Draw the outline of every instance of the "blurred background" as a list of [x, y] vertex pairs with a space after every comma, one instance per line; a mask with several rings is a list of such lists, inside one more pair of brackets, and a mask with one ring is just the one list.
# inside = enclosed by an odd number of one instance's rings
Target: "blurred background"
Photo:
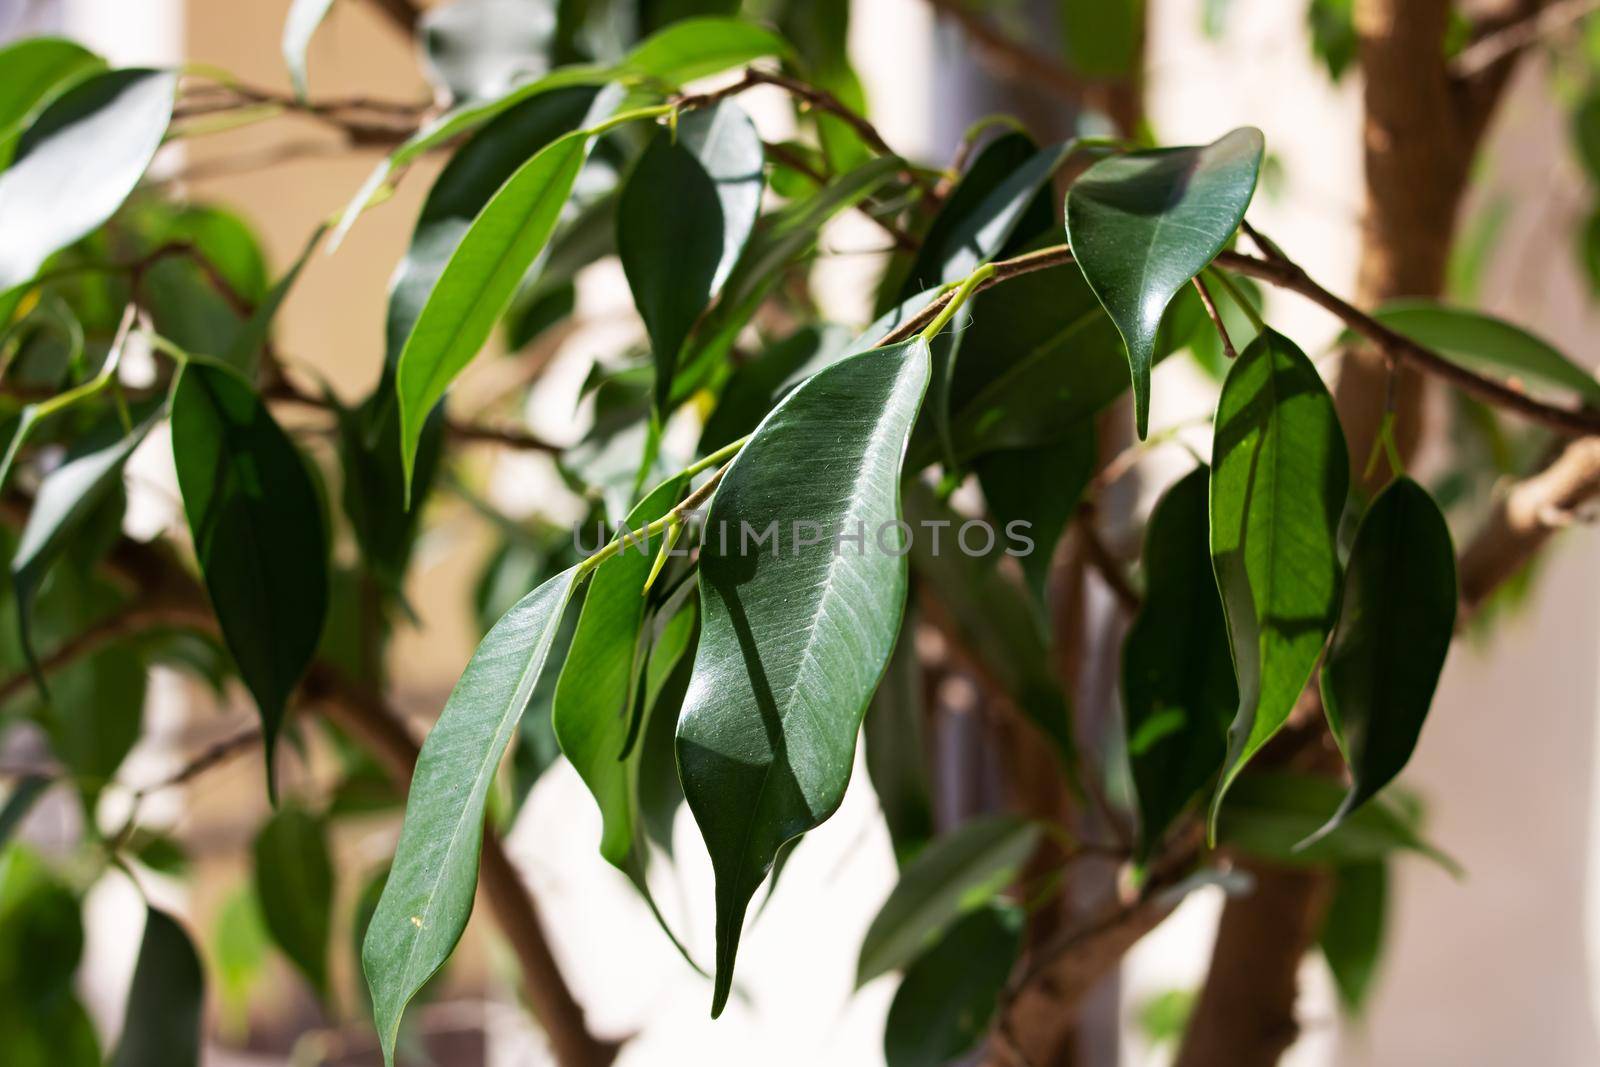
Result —
[[[1533, 594], [1499, 619], [1490, 637], [1459, 641], [1406, 783], [1426, 804], [1429, 835], [1467, 869], [1461, 882], [1422, 860], [1398, 863], [1383, 965], [1365, 1018], [1342, 1021], [1321, 959], [1307, 961], [1295, 1064], [1600, 1064], [1598, 941], [1600, 934], [1600, 798], [1594, 786], [1600, 542], [1582, 529], [1560, 538], [1536, 575]], [[896, 878], [893, 857], [865, 774], [856, 774], [841, 812], [799, 847], [770, 903], [746, 934], [739, 971], [743, 993], [713, 1025], [707, 984], [685, 968], [623, 878], [598, 857], [599, 815], [577, 776], [560, 763], [541, 779], [508, 841], [513, 858], [536, 892], [561, 960], [597, 1031], [631, 1039], [620, 1064], [878, 1063], [892, 977], [851, 994], [859, 937]], [[1274, 0], [1149, 0], [1145, 110], [1156, 142], [1203, 143], [1240, 124], [1264, 130], [1271, 162], [1250, 217], [1331, 290], [1352, 291], [1362, 202], [1359, 72], [1335, 82], [1313, 48], [1303, 3]], [[154, 884], [160, 900], [186, 919], [209, 960], [212, 1065], [377, 1063], [348, 929], [334, 935], [335, 1012], [323, 1011], [266, 945], [250, 900], [249, 845], [265, 811], [257, 774], [239, 771], [152, 799], [147, 809], [188, 851], [194, 877]], [[1590, 210], [1590, 185], [1570, 147], [1568, 87], [1537, 58], [1523, 66], [1497, 117], [1469, 199], [1452, 295], [1535, 330], [1587, 367], [1597, 362], [1595, 302], [1573, 244]], [[849, 46], [875, 124], [903, 155], [944, 166], [970, 123], [996, 110], [1020, 112], [1046, 138], [1077, 127], [1049, 96], [999, 84], [963, 37], [924, 0], [855, 0]], [[259, 230], [277, 273], [293, 259], [311, 229], [345, 204], [378, 157], [345, 149], [314, 124], [292, 118], [174, 145], [158, 166], [183, 195], [236, 209]], [[66, 33], [121, 64], [213, 63], [256, 85], [288, 87], [277, 45], [288, 0], [0, 0], [0, 41], [38, 32]], [[332, 255], [314, 255], [280, 318], [279, 346], [289, 367], [311, 368], [349, 399], [368, 392], [381, 364], [384, 292], [439, 161], [425, 159]], [[480, 635], [472, 593], [497, 542], [493, 525], [452, 497], [438, 502], [407, 594], [417, 616], [392, 649], [396, 700], [421, 729], [434, 717]], [[529, 429], [556, 442], [577, 441], [586, 425], [579, 389], [595, 356], [642, 336], [620, 268], [609, 260], [580, 276], [575, 326], [548, 334], [522, 362], [479, 360], [452, 399], [459, 412], [486, 409], [538, 362], [541, 378], [523, 414]], [[418, 1015], [441, 1064], [526, 1065], [546, 1062], [537, 1030], [516, 1002], [514, 968], [477, 918], [441, 989]], [[1171, 1054], [1169, 1010], [1201, 982], [1220, 899], [1199, 892], [1128, 957], [1106, 1025], [1121, 1065], [1161, 1064]], [[367, 3], [339, 0], [310, 48], [314, 93], [419, 100], [428, 95], [408, 46]], [[148, 709], [150, 733], [121, 772], [129, 785], [156, 780], [251, 717], [174, 676], [157, 675]], [[137, 945], [139, 898], [115, 877], [102, 880], [91, 901], [83, 996], [103, 1034], [115, 1032]], [[831, 320], [865, 324], [883, 237], [867, 221], [844, 215], [826, 232], [814, 279]], [[510, 514], [568, 523], [583, 513], [546, 457], [481, 448], [470, 457], [495, 504]], [[658, 892], [693, 946], [710, 944], [710, 871], [691, 821], [681, 815], [676, 868]], [[145, 536], [181, 520], [167, 440], [152, 438], [130, 468], [130, 525]], [[347, 922], [365, 878], [393, 849], [392, 819], [339, 824], [339, 913]], [[1153, 431], [1208, 410], [1216, 388], [1186, 360], [1160, 367]], [[1314, 355], [1330, 351], [1336, 323], [1292, 296], [1268, 293], [1268, 318]], [[23, 832], [40, 846], [75, 838], [73, 804], [40, 804]], [[768, 140], [781, 140], [794, 126], [786, 100], [755, 92], [743, 98]], [[1040, 41], [1059, 40], [1050, 5], [1017, 1], [1002, 19]], [[1185, 464], [1179, 455], [1144, 471], [1139, 492], [1147, 504]], [[313, 751], [285, 771], [313, 785], [325, 769]]]

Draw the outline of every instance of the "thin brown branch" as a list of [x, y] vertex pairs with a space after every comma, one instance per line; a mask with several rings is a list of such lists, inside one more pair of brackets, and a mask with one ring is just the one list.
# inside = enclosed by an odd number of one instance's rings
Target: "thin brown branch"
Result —
[[[827, 178], [802, 157], [784, 145], [770, 142], [765, 145], [766, 154], [775, 162], [796, 171], [821, 188], [827, 182]], [[917, 239], [882, 215], [875, 213], [872, 208], [876, 202], [868, 198], [857, 205], [858, 210], [887, 233], [899, 251], [914, 251], [921, 245]]]
[[1113, 554], [1105, 543], [1098, 529], [1096, 508], [1092, 501], [1087, 499], [1080, 504], [1074, 522], [1083, 543], [1087, 560], [1099, 575], [1124, 611], [1130, 616], [1137, 613], [1142, 604], [1142, 597], [1129, 580], [1123, 565]]
[[176, 771], [161, 780], [138, 789], [136, 796], [143, 797], [155, 792], [182, 785], [250, 750], [260, 743], [262, 734], [259, 726], [253, 725], [241, 729], [211, 744], [189, 759]]
[[1474, 78], [1494, 66], [1544, 41], [1575, 27], [1586, 18], [1600, 9], [1600, 0], [1561, 0], [1532, 13], [1490, 27], [1454, 58], [1451, 65], [1451, 74], [1460, 79]]
[[1192, 280], [1208, 316], [1211, 320], [1219, 336], [1225, 356], [1230, 361], [1235, 360], [1238, 354], [1211, 294], [1201, 275], [1197, 274]]
[[[148, 608], [135, 603], [107, 615], [70, 638], [38, 662], [40, 675], [46, 677], [125, 638], [161, 627], [181, 627], [193, 625], [198, 621], [203, 625], [209, 624], [209, 616], [196, 612], [180, 612], [169, 606]], [[27, 671], [21, 671], [0, 682], [0, 704], [9, 701], [33, 685], [33, 676]]]

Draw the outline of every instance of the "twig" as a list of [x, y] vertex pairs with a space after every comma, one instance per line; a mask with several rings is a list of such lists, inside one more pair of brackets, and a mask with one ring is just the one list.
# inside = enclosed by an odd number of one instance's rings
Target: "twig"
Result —
[[1561, 0], [1531, 14], [1492, 28], [1459, 53], [1451, 64], [1452, 73], [1459, 79], [1470, 79], [1544, 39], [1554, 36], [1578, 23], [1600, 9], [1600, 0]]
[[261, 739], [261, 728], [257, 725], [251, 725], [217, 741], [202, 750], [191, 758], [176, 771], [167, 777], [137, 790], [135, 794], [136, 800], [159, 791], [185, 784], [202, 774], [253, 748]]
[[1120, 605], [1130, 616], [1138, 612], [1142, 604], [1142, 598], [1129, 580], [1121, 564], [1113, 555], [1101, 537], [1096, 522], [1096, 508], [1092, 501], [1086, 500], [1079, 505], [1075, 520], [1075, 524], [1083, 541], [1087, 560], [1101, 577]]
[[1206, 311], [1218, 333], [1226, 358], [1230, 361], [1236, 360], [1238, 355], [1217, 307], [1208, 288], [1200, 275], [1196, 274], [1192, 280]]
[[[802, 157], [784, 145], [768, 142], [765, 146], [766, 153], [772, 160], [799, 173], [820, 187], [827, 183], [827, 177], [813, 167]], [[875, 202], [870, 198], [857, 204], [857, 208], [890, 236], [897, 250], [914, 251], [921, 245], [917, 239], [881, 215], [877, 214], [871, 209]]]

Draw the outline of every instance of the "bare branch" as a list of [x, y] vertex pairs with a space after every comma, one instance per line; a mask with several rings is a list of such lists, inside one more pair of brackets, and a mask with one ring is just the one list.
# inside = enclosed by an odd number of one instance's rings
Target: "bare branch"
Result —
[[1451, 63], [1451, 72], [1456, 78], [1467, 79], [1475, 77], [1501, 62], [1573, 27], [1600, 9], [1600, 0], [1561, 0], [1530, 14], [1492, 28], [1459, 53]]

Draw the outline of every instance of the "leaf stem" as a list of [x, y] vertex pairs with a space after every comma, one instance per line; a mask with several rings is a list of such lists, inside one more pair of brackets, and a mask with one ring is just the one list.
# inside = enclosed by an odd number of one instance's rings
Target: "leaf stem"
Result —
[[591, 136], [599, 136], [613, 129], [635, 121], [655, 118], [674, 113], [679, 105], [674, 102], [635, 109], [618, 114], [583, 131]]
[[1214, 267], [1209, 267], [1203, 272], [1215, 278], [1246, 317], [1258, 333], [1266, 330], [1266, 325], [1260, 313], [1248, 299], [1234, 280], [1223, 271]]
[[[681, 524], [684, 516], [697, 508], [710, 498], [731, 464], [731, 459], [700, 487], [691, 493], [664, 515], [640, 528], [624, 532], [577, 565], [576, 579], [580, 579], [620, 551], [625, 544], [648, 544], [650, 539], [662, 531]], [[748, 436], [729, 445], [680, 473], [679, 477], [692, 476], [690, 472], [702, 471], [711, 459], [725, 454], [731, 457], [749, 441]]]
[[996, 266], [991, 263], [986, 263], [975, 270], [963, 280], [952, 295], [946, 300], [936, 316], [921, 332], [921, 339], [925, 342], [929, 342], [948, 324], [955, 314], [971, 295], [986, 281], [996, 273]]

